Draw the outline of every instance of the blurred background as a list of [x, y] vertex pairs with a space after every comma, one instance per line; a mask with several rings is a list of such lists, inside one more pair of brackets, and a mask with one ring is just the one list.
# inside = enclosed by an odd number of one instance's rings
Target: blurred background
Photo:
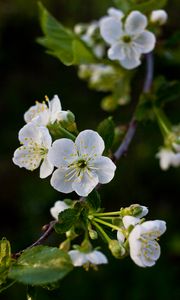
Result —
[[[56, 59], [44, 53], [44, 49], [36, 43], [36, 38], [41, 36], [41, 32], [38, 19], [37, 1], [33, 0], [0, 0], [0, 142], [0, 199], [1, 215], [0, 219], [1, 237], [5, 236], [11, 243], [13, 252], [23, 249], [37, 239], [40, 234], [42, 225], [47, 223], [52, 219], [48, 211], [56, 200], [63, 199], [63, 195], [55, 191], [49, 184], [49, 178], [41, 180], [37, 170], [31, 173], [12, 164], [13, 151], [19, 146], [17, 135], [20, 128], [24, 125], [23, 114], [37, 99], [41, 101], [46, 94], [50, 98], [55, 94], [59, 95], [64, 110], [69, 109], [74, 112], [80, 130], [90, 128], [95, 129], [99, 121], [109, 115], [100, 109], [101, 94], [88, 89], [86, 83], [79, 80], [75, 67], [65, 67]], [[99, 272], [92, 271], [86, 272], [81, 269], [76, 269], [62, 281], [59, 290], [51, 292], [39, 288], [37, 300], [42, 300], [58, 299], [69, 300], [73, 298], [84, 299], [114, 300], [119, 299], [142, 300], [155, 299], [178, 299], [180, 295], [180, 288], [178, 284], [178, 264], [180, 260], [180, 238], [178, 234], [179, 204], [180, 193], [179, 189], [180, 169], [171, 168], [166, 172], [162, 172], [155, 156], [159, 146], [163, 142], [156, 123], [146, 122], [140, 126], [126, 157], [121, 159], [115, 179], [108, 185], [104, 186], [100, 192], [104, 202], [104, 207], [109, 210], [117, 210], [119, 207], [137, 203], [149, 206], [149, 219], [162, 219], [167, 221], [167, 231], [161, 239], [162, 255], [155, 267], [148, 269], [142, 269], [138, 267], [128, 258], [121, 261], [112, 258], [108, 251], [109, 265], [100, 268]], [[108, 7], [114, 4], [109, 0], [98, 1], [94, 0], [43, 0], [43, 4], [64, 24], [70, 27], [79, 22], [88, 22], [105, 15]], [[179, 0], [170, 0], [167, 9], [169, 16], [169, 23], [164, 28], [163, 37], [169, 39], [178, 28], [180, 4]], [[179, 63], [180, 59], [168, 61], [158, 56], [155, 58], [156, 68], [156, 75], [162, 74], [172, 80], [177, 79]], [[21, 285], [16, 285], [0, 295], [1, 300], [26, 300], [26, 288]], [[180, 105], [177, 101], [166, 105], [166, 111], [172, 122], [176, 124], [180, 121], [179, 116]], [[115, 119], [123, 124], [131, 118], [133, 104], [126, 107], [120, 107], [115, 114]], [[56, 236], [52, 236], [49, 240], [52, 244], [57, 244]]]

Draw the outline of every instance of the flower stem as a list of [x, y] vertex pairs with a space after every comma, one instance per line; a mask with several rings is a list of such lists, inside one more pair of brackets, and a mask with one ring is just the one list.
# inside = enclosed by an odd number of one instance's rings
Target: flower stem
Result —
[[97, 216], [100, 217], [103, 216], [101, 217], [108, 216], [119, 216], [120, 215], [120, 211], [115, 211], [117, 212], [113, 212], [99, 213], [94, 213], [93, 216]]
[[119, 230], [118, 231], [121, 229], [117, 226], [112, 224], [100, 219], [96, 218], [92, 219], [96, 222], [100, 223], [115, 230]]
[[100, 225], [98, 224], [93, 220], [91, 221], [92, 223], [102, 235], [108, 243], [112, 240], [109, 238], [109, 237]]

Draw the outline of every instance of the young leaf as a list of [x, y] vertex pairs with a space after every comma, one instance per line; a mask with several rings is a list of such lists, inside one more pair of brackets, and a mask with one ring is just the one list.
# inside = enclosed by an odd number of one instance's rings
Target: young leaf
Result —
[[88, 195], [87, 200], [87, 202], [92, 210], [96, 211], [100, 208], [101, 204], [101, 201], [99, 193], [95, 190], [94, 190]]
[[57, 58], [63, 63], [68, 66], [73, 64], [92, 63], [96, 62], [96, 59], [91, 50], [70, 30], [65, 27], [52, 16], [41, 3], [39, 3], [40, 21], [41, 27], [45, 37], [38, 38], [38, 43], [42, 45], [47, 48], [47, 52]]
[[67, 253], [59, 249], [54, 247], [42, 246], [38, 246], [24, 251], [15, 264], [12, 265], [9, 275], [9, 278], [25, 284], [37, 286], [35, 285], [42, 285], [52, 283], [57, 281], [61, 279], [69, 273], [73, 268], [70, 258]]
[[67, 232], [77, 221], [79, 216], [79, 211], [76, 209], [72, 208], [68, 208], [60, 213], [58, 217], [59, 222], [55, 224], [55, 231], [60, 234]]
[[114, 140], [114, 135], [115, 125], [113, 120], [112, 117], [108, 117], [108, 118], [102, 121], [99, 125], [97, 129], [98, 133], [100, 134], [103, 139], [105, 143], [105, 151], [107, 154], [109, 150], [110, 150]]

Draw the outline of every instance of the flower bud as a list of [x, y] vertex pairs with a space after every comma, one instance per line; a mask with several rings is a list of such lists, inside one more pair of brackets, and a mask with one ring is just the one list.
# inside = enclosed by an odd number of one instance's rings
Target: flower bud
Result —
[[152, 11], [152, 12], [150, 16], [150, 21], [153, 23], [155, 23], [159, 25], [163, 25], [167, 22], [168, 16], [166, 12], [167, 11], [161, 10], [156, 10]]
[[98, 235], [96, 231], [91, 229], [89, 229], [89, 235], [92, 240], [94, 240], [98, 238]]
[[118, 104], [116, 100], [111, 96], [108, 96], [104, 98], [103, 99], [101, 103], [101, 105], [102, 109], [108, 112], [113, 111], [117, 108]]
[[109, 243], [109, 248], [113, 256], [118, 259], [123, 258], [121, 257], [125, 254], [125, 250], [123, 246], [116, 240], [111, 240]]
[[61, 243], [59, 247], [60, 249], [66, 252], [68, 252], [70, 248], [70, 241], [71, 240], [67, 239]]

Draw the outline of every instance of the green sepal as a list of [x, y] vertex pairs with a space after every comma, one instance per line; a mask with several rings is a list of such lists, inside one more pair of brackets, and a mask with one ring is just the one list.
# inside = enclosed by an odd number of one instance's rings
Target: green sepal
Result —
[[90, 210], [97, 211], [101, 206], [101, 201], [100, 194], [94, 189], [88, 196], [86, 199], [87, 202], [90, 208]]
[[9, 278], [25, 284], [36, 286], [39, 285], [52, 284], [50, 283], [56, 282], [60, 280], [68, 274], [73, 268], [72, 263], [68, 254], [58, 248], [45, 246], [37, 246], [30, 249], [25, 250], [16, 262], [12, 266], [9, 273]]
[[108, 118], [102, 121], [98, 126], [97, 130], [99, 134], [100, 134], [104, 141], [105, 145], [105, 154], [109, 154], [108, 153], [111, 148], [113, 144], [114, 138], [115, 125], [113, 120], [112, 117], [108, 117]]
[[60, 213], [58, 217], [58, 223], [56, 223], [54, 227], [56, 232], [59, 234], [62, 234], [66, 232], [71, 229], [71, 227], [75, 225], [78, 220], [79, 216], [80, 213], [78, 209], [74, 208], [68, 208]]
[[84, 42], [80, 40], [78, 36], [77, 36], [70, 30], [65, 27], [53, 17], [43, 5], [43, 4], [39, 2], [39, 10], [40, 22], [41, 28], [44, 34], [44, 37], [37, 38], [37, 42], [46, 48], [47, 48], [47, 53], [59, 59], [63, 63], [68, 66], [72, 65], [85, 64], [93, 63], [97, 62], [97, 61], [91, 50], [86, 46]]

